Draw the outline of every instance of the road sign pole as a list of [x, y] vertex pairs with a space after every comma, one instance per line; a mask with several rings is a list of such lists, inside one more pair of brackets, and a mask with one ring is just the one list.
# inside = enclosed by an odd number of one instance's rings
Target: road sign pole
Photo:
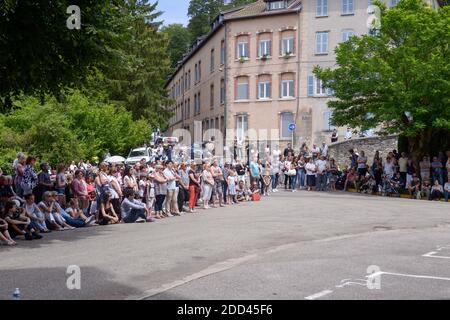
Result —
[[293, 149], [294, 147], [294, 131], [296, 130], [293, 130], [292, 132], [291, 145]]

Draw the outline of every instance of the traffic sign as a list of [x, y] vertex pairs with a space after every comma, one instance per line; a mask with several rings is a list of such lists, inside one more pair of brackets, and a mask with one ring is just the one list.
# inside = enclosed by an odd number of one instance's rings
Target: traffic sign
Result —
[[291, 123], [288, 128], [289, 128], [289, 131], [295, 131], [296, 129], [296, 124], [295, 123]]

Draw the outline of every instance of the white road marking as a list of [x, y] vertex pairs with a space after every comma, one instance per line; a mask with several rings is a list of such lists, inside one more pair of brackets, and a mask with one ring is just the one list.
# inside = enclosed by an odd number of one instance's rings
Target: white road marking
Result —
[[304, 298], [307, 300], [314, 300], [325, 296], [332, 293], [334, 291], [330, 290], [326, 290], [322, 291], [318, 293], [311, 295], [307, 297]]
[[450, 256], [443, 256], [437, 255], [436, 256], [437, 252], [429, 252], [431, 253], [424, 254], [423, 257], [433, 258], [446, 259], [450, 259]]
[[220, 272], [228, 270], [238, 265], [253, 259], [257, 257], [257, 253], [249, 255], [234, 259], [230, 259], [213, 265], [197, 273], [188, 276], [180, 280], [165, 284], [158, 288], [148, 290], [143, 293], [143, 295], [136, 297], [130, 297], [125, 300], [143, 300], [149, 298], [153, 296], [195, 280]]
[[389, 275], [406, 277], [424, 279], [439, 280], [446, 281], [450, 281], [450, 278], [444, 277], [439, 277], [423, 275], [402, 274], [400, 273], [381, 272], [380, 272], [379, 273], [375, 273], [369, 276], [369, 278], [372, 277], [382, 275]]
[[450, 248], [450, 246], [448, 245], [438, 245], [437, 247], [436, 245], [436, 250], [422, 255], [424, 257], [433, 258], [446, 259], [450, 259], [450, 256], [441, 255], [437, 255], [438, 253], [442, 253], [439, 251], [445, 250], [449, 250]]

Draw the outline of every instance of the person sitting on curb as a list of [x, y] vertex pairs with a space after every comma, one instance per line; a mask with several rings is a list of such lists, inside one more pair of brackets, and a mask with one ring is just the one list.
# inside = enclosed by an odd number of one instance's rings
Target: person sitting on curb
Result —
[[240, 202], [248, 201], [249, 199], [249, 191], [246, 185], [244, 180], [240, 180], [238, 186], [236, 190], [237, 196], [237, 201]]
[[155, 221], [151, 217], [147, 219], [146, 212], [147, 214], [147, 209], [144, 203], [135, 199], [135, 193], [134, 189], [130, 188], [126, 188], [124, 192], [124, 199], [122, 202], [121, 207], [122, 221], [125, 223], [142, 223]]

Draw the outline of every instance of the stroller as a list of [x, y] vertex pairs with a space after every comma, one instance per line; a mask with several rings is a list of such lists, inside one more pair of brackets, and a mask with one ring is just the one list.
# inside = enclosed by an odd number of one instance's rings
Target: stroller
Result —
[[384, 175], [382, 179], [381, 191], [381, 195], [383, 196], [387, 196], [394, 195], [398, 197], [400, 197], [400, 191], [399, 193], [400, 186], [397, 182], [392, 180], [391, 177], [387, 176]]

